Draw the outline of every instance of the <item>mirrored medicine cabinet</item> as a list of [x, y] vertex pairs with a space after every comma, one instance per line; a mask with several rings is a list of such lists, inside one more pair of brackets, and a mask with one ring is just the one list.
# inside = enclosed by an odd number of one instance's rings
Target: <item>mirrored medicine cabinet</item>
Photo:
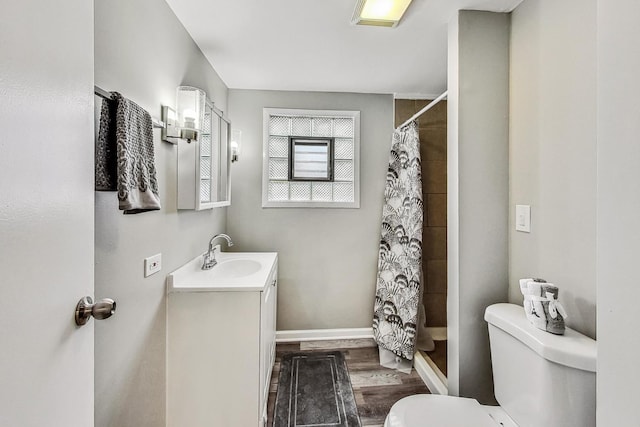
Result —
[[178, 209], [203, 210], [230, 205], [230, 175], [231, 153], [230, 147], [231, 123], [223, 115], [222, 111], [215, 108], [211, 102], [207, 100], [205, 107], [202, 129], [197, 138], [189, 142], [183, 141], [178, 144], [177, 177], [178, 175], [177, 204]]

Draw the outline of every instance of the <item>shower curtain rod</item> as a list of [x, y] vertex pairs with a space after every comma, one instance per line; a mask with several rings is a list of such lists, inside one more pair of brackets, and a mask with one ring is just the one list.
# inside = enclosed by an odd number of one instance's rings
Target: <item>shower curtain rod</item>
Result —
[[423, 114], [434, 106], [443, 99], [447, 97], [448, 91], [446, 91], [443, 93], [419, 111], [406, 121], [399, 126], [397, 128], [401, 128], [405, 126], [415, 120]]
[[[111, 101], [114, 100], [112, 94], [109, 92], [103, 89], [98, 86], [94, 85], [94, 94], [103, 98]], [[154, 117], [152, 117], [152, 121], [154, 129], [155, 128], [165, 128], [165, 123], [162, 121]]]

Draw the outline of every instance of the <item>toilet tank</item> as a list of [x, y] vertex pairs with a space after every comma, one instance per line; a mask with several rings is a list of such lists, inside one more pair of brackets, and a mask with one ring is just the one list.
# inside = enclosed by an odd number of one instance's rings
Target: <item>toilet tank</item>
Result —
[[564, 335], [554, 335], [536, 328], [526, 319], [523, 307], [512, 304], [493, 304], [485, 310], [485, 319], [488, 323], [495, 396], [500, 405], [520, 427], [591, 427], [596, 425], [596, 341], [567, 327]]

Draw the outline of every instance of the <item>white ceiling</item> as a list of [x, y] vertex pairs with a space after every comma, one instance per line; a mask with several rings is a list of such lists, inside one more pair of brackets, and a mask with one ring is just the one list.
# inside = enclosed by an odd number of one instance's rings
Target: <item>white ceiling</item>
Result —
[[469, 9], [507, 12], [514, 9], [522, 0], [414, 0], [400, 24], [395, 28], [356, 26], [349, 24], [357, 0], [166, 0], [229, 88], [410, 94], [437, 95], [446, 88], [447, 24], [458, 9]]

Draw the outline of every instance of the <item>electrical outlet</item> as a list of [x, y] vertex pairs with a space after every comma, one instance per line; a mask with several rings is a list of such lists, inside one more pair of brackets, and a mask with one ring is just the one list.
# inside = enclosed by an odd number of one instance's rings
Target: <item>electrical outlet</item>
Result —
[[160, 253], [144, 259], [144, 277], [147, 277], [160, 271], [162, 267], [161, 253]]

